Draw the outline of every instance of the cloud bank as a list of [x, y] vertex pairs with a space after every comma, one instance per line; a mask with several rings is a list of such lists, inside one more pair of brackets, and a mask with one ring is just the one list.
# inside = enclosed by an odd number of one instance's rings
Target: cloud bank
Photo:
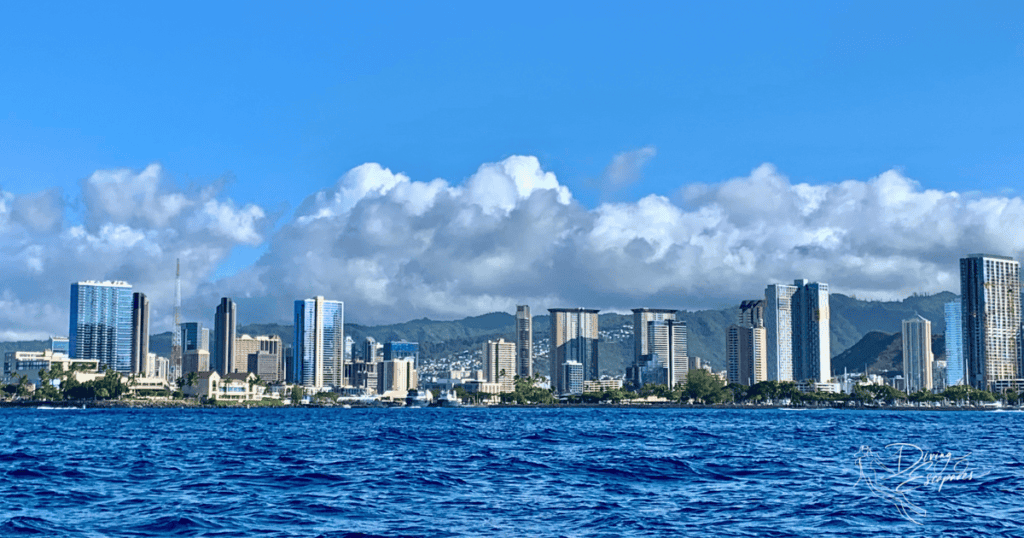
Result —
[[[209, 321], [220, 296], [235, 297], [242, 321], [289, 322], [294, 299], [317, 295], [345, 301], [347, 321], [368, 324], [398, 322], [420, 317], [453, 318], [499, 310], [512, 312], [516, 304], [530, 304], [538, 313], [549, 307], [576, 306], [623, 310], [635, 307], [718, 308], [761, 295], [766, 284], [804, 278], [829, 282], [833, 290], [866, 298], [901, 298], [916, 292], [958, 291], [958, 258], [977, 251], [1021, 257], [1024, 252], [1024, 202], [1019, 198], [929, 190], [894, 169], [869, 179], [821, 185], [795, 184], [768, 163], [747, 175], [712, 184], [681, 184], [673, 197], [650, 195], [633, 202], [584, 207], [535, 157], [515, 156], [482, 166], [460, 185], [439, 178], [423, 182], [371, 162], [352, 169], [332, 185], [312, 194], [277, 228], [263, 207], [228, 200], [212, 187], [193, 193], [173, 189], [156, 163], [141, 171], [109, 170], [93, 172], [70, 203], [56, 190], [18, 196], [0, 190], [0, 253], [5, 261], [0, 294], [0, 340], [67, 333], [69, 283], [87, 279], [125, 279], [152, 298], [155, 333], [169, 329], [172, 306], [174, 259], [182, 258], [185, 318]], [[223, 280], [210, 280], [233, 247], [258, 245], [265, 253], [250, 266]], [[621, 155], [608, 167], [626, 182], [654, 153], [643, 148], [627, 159]], [[65, 206], [81, 201], [82, 223], [65, 223]]]

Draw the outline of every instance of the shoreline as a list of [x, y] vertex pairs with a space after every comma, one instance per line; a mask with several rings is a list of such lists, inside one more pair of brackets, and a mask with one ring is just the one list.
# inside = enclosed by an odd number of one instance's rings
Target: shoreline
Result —
[[[826, 410], [855, 411], [942, 411], [946, 412], [967, 411], [1024, 411], [1024, 407], [962, 406], [919, 407], [915, 406], [834, 406], [756, 405], [716, 404], [708, 405], [673, 403], [647, 403], [643, 404], [532, 404], [522, 405], [506, 404], [484, 405], [464, 405], [444, 408], [451, 409], [591, 409], [691, 409], [700, 410], [711, 409], [734, 410], [786, 410], [803, 411]], [[297, 405], [269, 404], [257, 402], [206, 404], [193, 400], [119, 400], [54, 401], [21, 400], [17, 401], [0, 401], [0, 408], [23, 409], [248, 409], [260, 409], [264, 408], [285, 409], [330, 408], [344, 409], [399, 408], [407, 406], [382, 404], [378, 405], [367, 405], [356, 402], [339, 405], [321, 405], [315, 404]]]

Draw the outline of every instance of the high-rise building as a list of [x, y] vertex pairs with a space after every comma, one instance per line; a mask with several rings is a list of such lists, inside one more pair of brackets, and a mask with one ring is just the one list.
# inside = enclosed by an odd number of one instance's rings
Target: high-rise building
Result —
[[238, 370], [255, 374], [263, 381], [272, 382], [282, 381], [284, 377], [281, 366], [282, 362], [283, 345], [280, 337], [276, 335], [253, 337], [249, 335], [243, 335], [236, 339], [236, 364]]
[[222, 376], [234, 372], [234, 348], [236, 339], [237, 323], [237, 315], [236, 306], [230, 298], [222, 298], [221, 302], [216, 309], [215, 324], [214, 349], [210, 357], [210, 369], [216, 371]]
[[774, 381], [803, 381], [810, 380], [821, 383], [827, 382], [831, 376], [829, 288], [826, 283], [810, 283], [805, 280], [796, 280], [794, 285], [771, 284], [765, 291], [764, 322], [766, 333], [766, 347], [767, 379]]
[[320, 388], [326, 386], [341, 387], [344, 368], [344, 305], [342, 301], [326, 300], [321, 295], [314, 298], [295, 301], [295, 333], [293, 357], [296, 381], [308, 388]]
[[131, 285], [122, 281], [85, 281], [71, 284], [69, 336], [69, 347], [73, 358], [84, 360], [97, 360], [101, 367], [113, 368], [120, 373], [131, 374], [132, 362], [132, 310], [133, 298]]
[[797, 291], [793, 298], [793, 356], [794, 380], [799, 381], [811, 380], [820, 383], [828, 382], [831, 378], [829, 289], [826, 283], [810, 283], [805, 280], [796, 280]]
[[209, 333], [209, 329], [203, 327], [202, 323], [194, 322], [181, 323], [181, 340], [183, 351], [196, 350], [210, 351]]
[[379, 343], [373, 338], [368, 336], [365, 339], [363, 346], [363, 361], [369, 363], [383, 361], [383, 345]]
[[979, 389], [988, 390], [995, 381], [1019, 379], [1018, 338], [1021, 324], [1020, 299], [1020, 266], [1018, 262], [1008, 257], [983, 254], [972, 254], [960, 260], [962, 343], [966, 369], [965, 377], [970, 385]]
[[915, 318], [902, 321], [903, 374], [908, 394], [924, 389], [929, 390], [933, 389], [932, 375], [933, 357], [931, 345], [931, 322], [919, 315]]
[[210, 352], [204, 349], [190, 349], [183, 351], [182, 366], [182, 377], [187, 377], [188, 374], [194, 372], [198, 373], [211, 371], [210, 362]]
[[132, 310], [132, 373], [139, 374], [145, 377], [149, 375], [147, 366], [149, 350], [149, 302], [145, 294], [136, 291], [133, 295]]
[[489, 340], [483, 345], [483, 369], [486, 382], [499, 384], [501, 392], [515, 392], [514, 380], [516, 363], [516, 344], [499, 338], [496, 342]]
[[740, 306], [736, 324], [728, 327], [726, 347], [727, 353], [727, 376], [729, 382], [749, 386], [767, 380], [767, 332], [764, 326], [764, 301], [760, 300], [742, 301]]
[[670, 388], [674, 388], [681, 384], [685, 383], [688, 370], [687, 341], [687, 328], [685, 322], [671, 319], [649, 321], [647, 332], [649, 365], [664, 371], [664, 375], [659, 375], [658, 385], [664, 376], [664, 384]]
[[567, 387], [564, 380], [565, 363], [572, 361], [582, 363], [583, 380], [598, 379], [599, 372], [598, 351], [598, 310], [578, 308], [557, 308], [549, 310], [551, 320], [550, 343], [551, 384], [557, 393], [566, 393]]
[[[667, 367], [666, 361], [669, 355], [669, 347], [668, 330], [664, 322], [675, 320], [676, 311], [670, 309], [632, 308], [633, 316], [634, 350], [632, 364], [626, 369], [626, 378], [628, 385], [634, 388], [638, 388], [647, 383], [671, 385], [670, 376], [660, 369]], [[652, 338], [651, 331], [653, 327], [657, 327], [657, 333]]]
[[946, 360], [946, 385], [950, 387], [965, 384], [965, 372], [962, 337], [961, 304], [959, 299], [945, 304], [944, 308], [945, 314], [945, 338]]
[[532, 320], [529, 305], [518, 305], [516, 315], [516, 375], [524, 378], [532, 376], [532, 355], [533, 351], [532, 346]]
[[399, 359], [387, 360], [377, 364], [379, 368], [378, 372], [376, 389], [378, 394], [384, 394], [392, 391], [400, 393], [406, 392], [409, 390], [418, 388], [418, 376], [413, 359]]
[[793, 381], [793, 316], [792, 299], [797, 290], [795, 286], [780, 284], [772, 284], [767, 287], [765, 292], [764, 321], [766, 332], [766, 345], [767, 379], [771, 381]]

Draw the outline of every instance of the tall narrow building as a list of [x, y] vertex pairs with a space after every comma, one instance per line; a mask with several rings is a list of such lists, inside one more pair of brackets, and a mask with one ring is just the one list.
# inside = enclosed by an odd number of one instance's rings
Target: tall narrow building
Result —
[[830, 329], [829, 289], [826, 283], [810, 283], [805, 280], [796, 280], [797, 291], [793, 298], [793, 358], [794, 380], [799, 381], [811, 380], [820, 383], [828, 382], [831, 378]]
[[145, 377], [149, 375], [147, 366], [149, 351], [149, 302], [145, 294], [138, 292], [134, 292], [132, 302], [132, 346], [131, 373]]
[[727, 358], [727, 373], [729, 382], [749, 386], [767, 380], [767, 347], [766, 340], [767, 332], [764, 326], [764, 307], [765, 301], [761, 300], [742, 301], [740, 306], [736, 324], [728, 327], [726, 344]]
[[766, 347], [767, 381], [793, 381], [793, 314], [792, 299], [797, 290], [796, 286], [780, 284], [772, 284], [767, 287], [765, 292], [764, 321], [766, 332]]
[[556, 308], [549, 310], [551, 320], [550, 349], [551, 384], [553, 389], [560, 394], [567, 393], [564, 375], [566, 363], [574, 361], [582, 364], [582, 374], [584, 380], [598, 379], [598, 353], [598, 310], [578, 308]]
[[525, 378], [533, 376], [532, 364], [533, 360], [532, 337], [532, 321], [529, 305], [518, 305], [516, 315], [516, 375]]
[[295, 301], [295, 331], [293, 357], [296, 381], [305, 387], [317, 389], [327, 386], [341, 387], [344, 368], [344, 304], [340, 301], [326, 300], [321, 295], [314, 298]]
[[966, 368], [965, 376], [969, 384], [977, 389], [989, 390], [996, 381], [1015, 379], [1019, 377], [1018, 337], [1021, 325], [1020, 298], [1020, 264], [1010, 257], [982, 254], [972, 254], [960, 260], [962, 342]]
[[945, 339], [946, 361], [946, 383], [947, 387], [965, 384], [962, 325], [961, 320], [962, 313], [960, 299], [945, 304], [944, 308], [945, 314]]
[[903, 372], [908, 394], [922, 390], [929, 390], [933, 389], [932, 374], [932, 364], [934, 359], [931, 346], [931, 322], [919, 315], [915, 318], [902, 321]]
[[233, 373], [237, 324], [237, 315], [236, 306], [230, 298], [222, 298], [221, 302], [216, 309], [214, 335], [214, 349], [210, 356], [210, 369], [217, 372], [222, 376]]
[[114, 369], [120, 373], [129, 374], [132, 368], [132, 310], [133, 298], [131, 285], [122, 281], [85, 281], [71, 284], [70, 304], [69, 345], [72, 358], [99, 361], [100, 366]]

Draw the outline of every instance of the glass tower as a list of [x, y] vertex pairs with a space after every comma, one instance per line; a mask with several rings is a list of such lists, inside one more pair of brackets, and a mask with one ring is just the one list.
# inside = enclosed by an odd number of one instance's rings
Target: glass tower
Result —
[[961, 308], [961, 302], [957, 300], [945, 304], [945, 343], [947, 367], [947, 387], [965, 384], [965, 375], [962, 335]]
[[132, 342], [132, 316], [133, 296], [131, 284], [121, 281], [84, 281], [71, 284], [69, 336], [69, 347], [73, 358], [87, 360], [98, 360], [101, 367], [113, 368], [120, 373], [131, 374]]
[[320, 388], [326, 386], [341, 386], [344, 369], [345, 338], [344, 333], [344, 304], [340, 301], [326, 300], [321, 296], [313, 298], [295, 301], [294, 343], [292, 360], [294, 373], [296, 382], [308, 388]]

